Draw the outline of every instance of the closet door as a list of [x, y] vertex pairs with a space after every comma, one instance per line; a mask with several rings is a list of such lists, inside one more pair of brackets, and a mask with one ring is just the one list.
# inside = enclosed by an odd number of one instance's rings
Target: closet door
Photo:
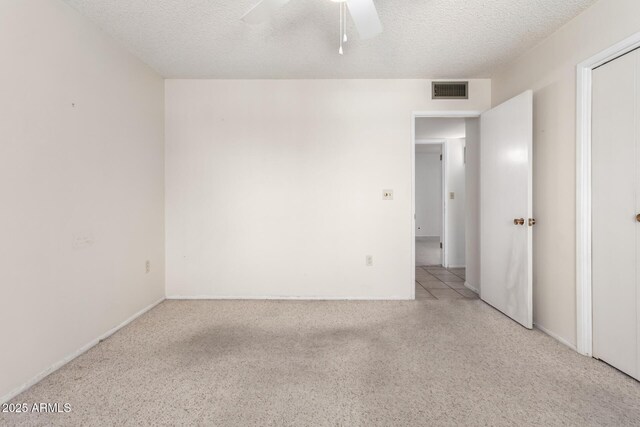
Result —
[[640, 329], [638, 308], [640, 307], [639, 264], [640, 211], [639, 150], [640, 121], [639, 116], [640, 51], [634, 51], [600, 67], [593, 72], [592, 147], [592, 280], [593, 302], [593, 356], [636, 378], [640, 378]]

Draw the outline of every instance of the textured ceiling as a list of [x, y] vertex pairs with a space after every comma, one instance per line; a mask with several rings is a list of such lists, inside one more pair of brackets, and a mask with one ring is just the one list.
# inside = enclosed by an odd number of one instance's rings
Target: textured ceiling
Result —
[[362, 42], [357, 36], [352, 21], [347, 25], [350, 38], [343, 57], [338, 55], [339, 8], [329, 0], [291, 0], [270, 22], [256, 26], [247, 25], [239, 19], [257, 0], [64, 0], [116, 38], [164, 77], [173, 78], [457, 78], [490, 77], [491, 71], [528, 49], [592, 4], [596, 0], [375, 0], [384, 29], [383, 35]]

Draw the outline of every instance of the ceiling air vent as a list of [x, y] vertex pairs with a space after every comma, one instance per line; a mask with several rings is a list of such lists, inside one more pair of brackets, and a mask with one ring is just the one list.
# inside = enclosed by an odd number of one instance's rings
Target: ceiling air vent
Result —
[[468, 99], [468, 82], [466, 81], [464, 82], [432, 82], [432, 99]]

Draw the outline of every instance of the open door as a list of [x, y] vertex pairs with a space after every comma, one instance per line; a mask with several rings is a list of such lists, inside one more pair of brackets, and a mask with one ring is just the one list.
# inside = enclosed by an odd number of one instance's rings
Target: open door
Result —
[[482, 114], [481, 119], [481, 273], [481, 299], [529, 329], [533, 327], [532, 312], [532, 228], [535, 223], [532, 214], [532, 143], [533, 121], [533, 96], [530, 90]]

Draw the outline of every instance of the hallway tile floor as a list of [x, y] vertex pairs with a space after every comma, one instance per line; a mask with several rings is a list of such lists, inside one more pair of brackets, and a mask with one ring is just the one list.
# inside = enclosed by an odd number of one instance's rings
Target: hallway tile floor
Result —
[[416, 300], [437, 299], [478, 299], [478, 295], [471, 290], [465, 287], [465, 268], [458, 268], [446, 269], [440, 266], [424, 266], [420, 267], [416, 267], [416, 293], [415, 291]]

